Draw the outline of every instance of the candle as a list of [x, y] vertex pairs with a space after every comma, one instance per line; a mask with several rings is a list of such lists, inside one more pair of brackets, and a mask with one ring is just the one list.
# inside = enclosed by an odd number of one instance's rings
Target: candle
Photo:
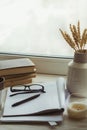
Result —
[[71, 102], [73, 103], [69, 103], [67, 110], [68, 114], [70, 118], [79, 119], [85, 118], [87, 114], [87, 105], [83, 103], [79, 102]]

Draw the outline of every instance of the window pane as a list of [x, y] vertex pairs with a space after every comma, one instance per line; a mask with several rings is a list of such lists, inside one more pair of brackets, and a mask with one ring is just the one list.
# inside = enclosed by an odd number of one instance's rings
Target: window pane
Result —
[[69, 56], [73, 55], [73, 51], [70, 47], [64, 40], [59, 31], [59, 27], [60, 28], [64, 30], [69, 31], [69, 24], [77, 24], [78, 20], [80, 20], [81, 26], [84, 29], [87, 25], [87, 20], [86, 9], [87, 1], [85, 0], [0, 0], [0, 52], [13, 53], [29, 54], [40, 55], [48, 55], [55, 56], [59, 55], [64, 56]]

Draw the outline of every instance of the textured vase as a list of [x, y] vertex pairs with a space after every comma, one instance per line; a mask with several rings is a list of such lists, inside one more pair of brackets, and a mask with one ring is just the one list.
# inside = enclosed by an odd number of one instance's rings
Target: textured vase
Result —
[[68, 64], [68, 68], [67, 81], [67, 88], [70, 93], [74, 93], [76, 95], [77, 95], [76, 93], [80, 93], [81, 96], [86, 96], [87, 98], [87, 52], [85, 49], [84, 52], [80, 52], [80, 51], [74, 53], [74, 57], [72, 61]]

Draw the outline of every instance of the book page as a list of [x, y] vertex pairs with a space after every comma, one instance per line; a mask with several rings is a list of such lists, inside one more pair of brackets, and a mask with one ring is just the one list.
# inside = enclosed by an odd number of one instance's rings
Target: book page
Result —
[[46, 93], [41, 93], [40, 96], [33, 100], [20, 105], [15, 107], [12, 107], [12, 103], [13, 105], [14, 103], [29, 97], [30, 96], [37, 95], [33, 93], [25, 94], [17, 95], [12, 97], [8, 96], [13, 93], [9, 90], [11, 89], [8, 89], [6, 100], [4, 108], [3, 116], [7, 116], [12, 115], [12, 116], [19, 115], [24, 115], [36, 113], [47, 110], [59, 109], [60, 110], [61, 108], [59, 102], [57, 88], [56, 82], [50, 82], [46, 83], [42, 83], [40, 84], [44, 85]]
[[17, 68], [24, 67], [35, 66], [35, 65], [30, 59], [26, 58], [20, 58], [16, 59], [2, 60], [0, 62], [0, 71], [6, 69], [11, 69], [16, 68], [19, 67]]

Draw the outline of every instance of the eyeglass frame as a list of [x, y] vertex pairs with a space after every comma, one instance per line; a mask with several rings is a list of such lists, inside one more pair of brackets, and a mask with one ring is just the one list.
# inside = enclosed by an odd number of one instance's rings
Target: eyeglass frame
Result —
[[[46, 91], [44, 89], [44, 85], [40, 84], [31, 84], [27, 85], [20, 85], [24, 87], [24, 89], [23, 90], [19, 89], [15, 89], [15, 88], [15, 86], [12, 86], [10, 87], [10, 91], [13, 93], [15, 93], [10, 95], [11, 96], [18, 95], [19, 94], [32, 93], [36, 93], [40, 92], [45, 93]], [[31, 87], [35, 85], [37, 86], [41, 86], [41, 89], [33, 89], [32, 91]], [[12, 88], [13, 87], [14, 87], [14, 89]], [[27, 88], [29, 89], [26, 89]]]

